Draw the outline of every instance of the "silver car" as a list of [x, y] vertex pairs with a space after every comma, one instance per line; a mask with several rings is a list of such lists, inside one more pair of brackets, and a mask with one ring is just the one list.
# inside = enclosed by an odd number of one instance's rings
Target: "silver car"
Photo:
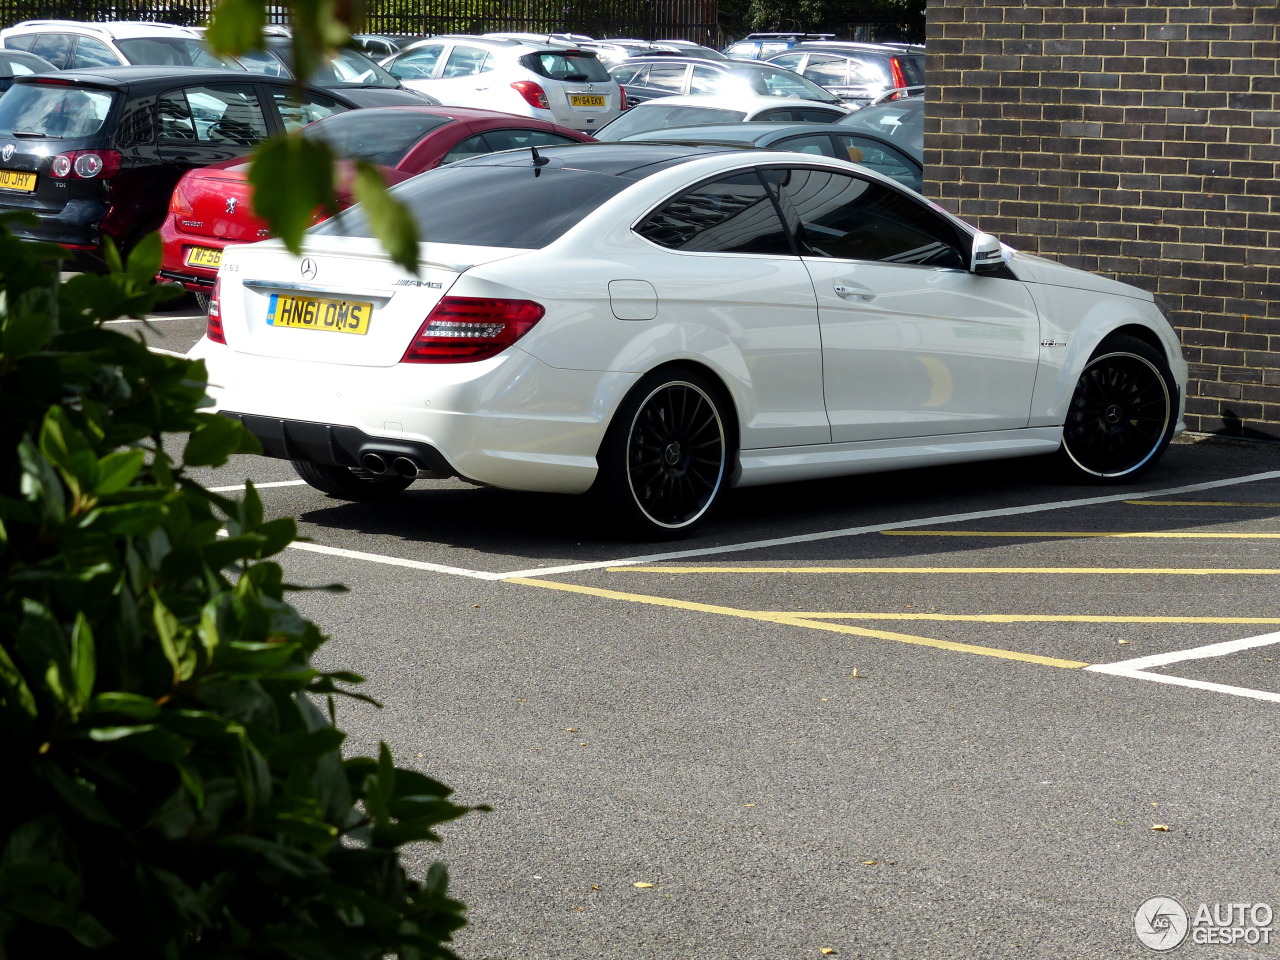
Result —
[[623, 92], [594, 52], [568, 42], [482, 35], [444, 35], [414, 43], [381, 64], [406, 86], [432, 96], [445, 105], [487, 108], [553, 122], [591, 134], [623, 111]]

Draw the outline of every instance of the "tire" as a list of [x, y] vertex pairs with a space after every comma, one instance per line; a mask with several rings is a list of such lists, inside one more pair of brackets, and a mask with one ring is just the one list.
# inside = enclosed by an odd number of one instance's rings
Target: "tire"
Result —
[[647, 376], [626, 397], [609, 428], [598, 456], [599, 475], [593, 491], [600, 505], [615, 519], [624, 533], [648, 540], [667, 540], [685, 536], [702, 523], [721, 496], [727, 480], [733, 447], [726, 424], [728, 407], [719, 389], [702, 375], [686, 370], [665, 370]]
[[290, 461], [299, 477], [315, 489], [338, 498], [354, 501], [375, 501], [389, 499], [399, 494], [414, 481], [410, 478], [399, 476], [373, 476], [362, 471], [343, 467], [294, 460]]
[[211, 301], [211, 294], [197, 291], [193, 293], [198, 309], [205, 314], [208, 314]]
[[1104, 342], [1083, 369], [1068, 408], [1059, 460], [1073, 478], [1098, 484], [1131, 481], [1156, 463], [1167, 447], [1176, 424], [1177, 390], [1165, 359], [1160, 352], [1135, 337], [1120, 334]]

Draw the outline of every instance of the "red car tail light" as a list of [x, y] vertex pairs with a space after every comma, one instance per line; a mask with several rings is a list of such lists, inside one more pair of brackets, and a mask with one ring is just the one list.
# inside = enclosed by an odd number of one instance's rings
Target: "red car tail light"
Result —
[[[900, 88], [907, 87], [908, 83], [898, 58], [895, 57], [890, 59], [891, 71], [891, 79], [894, 88]], [[897, 98], [897, 93], [893, 98]]]
[[540, 85], [532, 81], [516, 81], [510, 85], [518, 92], [530, 106], [546, 110], [550, 109], [546, 94]]
[[215, 282], [209, 303], [206, 333], [209, 340], [213, 342], [223, 344], [227, 343], [220, 313], [220, 277]]
[[50, 176], [56, 179], [108, 179], [120, 171], [123, 158], [119, 151], [111, 150], [79, 150], [58, 154], [53, 159], [50, 170]]
[[533, 301], [460, 297], [444, 297], [424, 321], [401, 360], [405, 363], [449, 363], [478, 361], [497, 355], [525, 335], [545, 314], [545, 308]]
[[619, 84], [619, 104], [620, 110], [628, 110], [630, 105], [627, 100], [627, 94], [623, 85]]
[[179, 180], [170, 197], [169, 212], [177, 216], [193, 216], [194, 208], [186, 187], [186, 177]]

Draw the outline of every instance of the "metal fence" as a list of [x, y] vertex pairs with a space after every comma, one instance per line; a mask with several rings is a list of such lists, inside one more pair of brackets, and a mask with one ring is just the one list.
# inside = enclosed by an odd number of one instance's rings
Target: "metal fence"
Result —
[[[597, 37], [630, 36], [645, 38], [682, 38], [715, 45], [721, 41], [717, 23], [717, 0], [504, 0], [451, 0], [447, 3], [428, 3], [424, 0], [367, 0], [365, 30], [374, 33], [432, 34], [466, 32], [514, 31], [539, 33], [570, 30]], [[8, 26], [25, 19], [65, 19], [99, 21], [146, 20], [195, 25], [206, 21], [217, 0], [0, 0], [0, 26]], [[271, 22], [286, 23], [288, 18], [283, 8], [267, 5]]]

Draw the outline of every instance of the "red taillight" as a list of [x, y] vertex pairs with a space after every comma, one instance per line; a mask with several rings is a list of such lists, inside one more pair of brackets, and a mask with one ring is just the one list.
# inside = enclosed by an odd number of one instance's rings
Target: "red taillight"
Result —
[[516, 81], [510, 85], [518, 92], [530, 106], [546, 110], [550, 109], [545, 92], [540, 85], [532, 81]]
[[51, 162], [50, 177], [57, 179], [107, 179], [119, 172], [122, 164], [122, 153], [114, 150], [81, 150], [66, 152], [56, 155]]
[[531, 301], [460, 297], [445, 297], [433, 309], [421, 326], [401, 360], [407, 363], [449, 363], [478, 361], [494, 356], [519, 340], [544, 316], [546, 310], [539, 304]]
[[908, 86], [906, 78], [898, 58], [895, 57], [890, 60], [892, 83], [894, 88], [902, 88]]
[[629, 109], [625, 87], [620, 84], [619, 87], [619, 100], [620, 110], [625, 110]]
[[169, 212], [177, 216], [193, 216], [194, 208], [186, 189], [186, 177], [178, 181], [171, 196], [169, 206]]
[[215, 282], [209, 303], [206, 335], [210, 341], [222, 344], [227, 344], [220, 314], [220, 277]]

